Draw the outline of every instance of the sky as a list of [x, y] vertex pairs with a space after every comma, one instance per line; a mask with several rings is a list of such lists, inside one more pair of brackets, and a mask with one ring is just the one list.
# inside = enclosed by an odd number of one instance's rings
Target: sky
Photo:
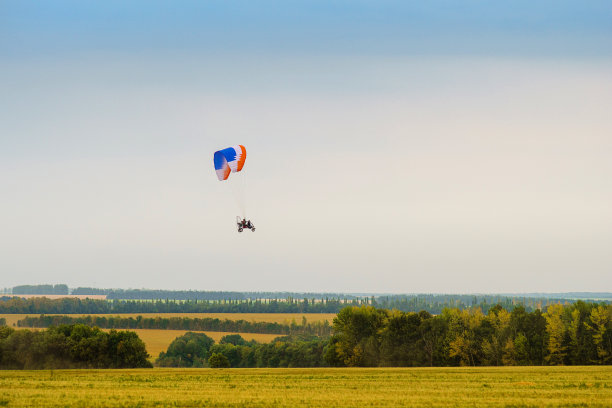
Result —
[[[612, 3], [604, 1], [255, 1], [92, 1], [41, 2], [0, 0], [0, 287], [48, 283], [114, 288], [377, 293], [474, 293], [612, 291]], [[214, 151], [236, 144], [247, 146], [247, 160], [242, 174], [232, 174], [227, 183], [217, 181], [212, 161]], [[247, 215], [258, 229], [237, 234], [234, 218], [240, 213], [233, 193], [243, 183]]]

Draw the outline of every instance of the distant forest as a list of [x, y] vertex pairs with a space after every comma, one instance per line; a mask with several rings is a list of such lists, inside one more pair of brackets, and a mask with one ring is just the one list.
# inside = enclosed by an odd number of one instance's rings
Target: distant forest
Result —
[[[52, 300], [41, 298], [22, 299], [17, 295], [0, 297], [0, 313], [41, 313], [52, 314], [89, 313], [105, 314], [110, 313], [299, 313], [337, 313], [343, 308], [349, 305], [365, 305], [408, 312], [426, 311], [433, 314], [440, 314], [445, 308], [469, 309], [477, 307], [486, 312], [498, 304], [509, 311], [520, 305], [530, 312], [538, 309], [543, 310], [554, 304], [568, 304], [578, 301], [573, 298], [543, 296], [539, 297], [519, 296], [485, 295], [422, 294], [414, 295], [392, 295], [364, 296], [315, 293], [299, 294], [264, 292], [218, 292], [133, 290], [109, 292], [105, 289], [85, 288], [89, 290], [78, 292], [86, 296], [85, 292], [107, 295], [107, 300], [102, 300], [65, 298]], [[37, 290], [43, 291], [43, 286], [50, 290], [68, 290], [64, 285], [38, 285]], [[610, 304], [612, 300], [601, 294], [601, 301]], [[27, 286], [20, 286], [18, 291], [24, 291]], [[71, 291], [75, 294], [81, 287]], [[26, 289], [31, 292], [35, 289]]]
[[84, 296], [89, 295], [103, 295], [112, 300], [116, 299], [125, 300], [162, 300], [166, 299], [177, 300], [245, 300], [268, 299], [284, 300], [289, 298], [300, 299], [306, 298], [311, 299], [345, 299], [349, 300], [360, 299], [367, 297], [384, 298], [426, 296], [448, 296], [470, 298], [474, 296], [480, 297], [485, 296], [498, 297], [514, 299], [527, 298], [565, 300], [612, 300], [612, 292], [577, 292], [555, 293], [514, 293], [490, 295], [439, 295], [416, 294], [399, 295], [377, 294], [355, 294], [303, 292], [252, 292], [218, 291], [170, 290], [136, 289], [110, 289], [87, 287], [68, 288], [66, 284], [22, 285], [3, 289], [1, 292], [7, 295], [14, 294], [64, 295], [68, 294]]
[[499, 296], [437, 295], [418, 295], [416, 296], [393, 296], [376, 298], [348, 299], [296, 299], [290, 298], [283, 300], [260, 299], [254, 300], [222, 300], [218, 301], [178, 300], [108, 300], [69, 298], [52, 299], [41, 297], [25, 299], [18, 297], [0, 297], [0, 314], [30, 313], [35, 314], [106, 314], [129, 313], [337, 313], [346, 306], [355, 306], [366, 305], [388, 309], [395, 309], [405, 312], [426, 311], [433, 314], [440, 314], [444, 309], [453, 308], [462, 310], [480, 308], [485, 313], [498, 304], [509, 311], [520, 305], [527, 311], [545, 310], [552, 304], [569, 304], [576, 301], [557, 299], [508, 298]]
[[26, 295], [69, 295], [69, 289], [67, 285], [63, 284], [58, 284], [54, 285], [48, 284], [43, 285], [24, 285], [16, 286], [12, 288], [12, 294], [17, 295], [21, 294]]
[[175, 330], [208, 331], [275, 334], [282, 335], [311, 335], [328, 338], [331, 334], [331, 326], [328, 321], [308, 323], [304, 318], [299, 324], [295, 322], [284, 324], [273, 322], [253, 322], [249, 321], [211, 318], [165, 317], [160, 316], [152, 318], [140, 316], [135, 317], [103, 316], [87, 316], [77, 317], [57, 315], [43, 315], [36, 317], [26, 317], [17, 322], [17, 327], [30, 327], [43, 328], [55, 326], [80, 324], [107, 329], [152, 329]]

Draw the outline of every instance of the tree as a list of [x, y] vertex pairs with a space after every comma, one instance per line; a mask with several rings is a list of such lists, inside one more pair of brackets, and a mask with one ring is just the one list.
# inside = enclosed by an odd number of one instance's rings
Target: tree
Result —
[[379, 362], [380, 330], [384, 327], [388, 311], [381, 309], [377, 309], [371, 306], [353, 306], [342, 309], [335, 318], [333, 324], [336, 340], [336, 353], [346, 366], [377, 366]]
[[513, 359], [509, 356], [513, 354], [513, 345], [510, 336], [510, 329], [511, 315], [505, 310], [499, 306], [490, 310], [486, 319], [493, 329], [493, 332], [489, 339], [483, 340], [483, 351], [486, 363], [490, 365], [502, 365], [504, 356], [506, 353], [506, 359]]
[[209, 350], [214, 343], [213, 339], [203, 333], [188, 332], [181, 336], [176, 338], [169, 346], [166, 352], [161, 352], [155, 364], [164, 367], [205, 367], [209, 356]]
[[530, 365], [529, 348], [529, 343], [526, 337], [523, 333], [519, 333], [513, 341], [512, 351], [512, 358], [515, 364], [520, 365]]
[[208, 363], [211, 368], [230, 368], [230, 363], [227, 357], [226, 358], [223, 354], [217, 353], [213, 353], [208, 360]]
[[144, 344], [138, 337], [136, 333], [126, 331], [106, 333], [97, 328], [92, 328], [82, 325], [63, 325], [39, 331], [20, 330], [16, 331], [6, 328], [0, 331], [0, 368], [25, 369], [82, 368], [142, 368], [151, 367]]
[[610, 347], [609, 340], [606, 348], [605, 335], [611, 320], [610, 316], [612, 309], [600, 305], [592, 309], [590, 316], [590, 320], [592, 324], [584, 323], [588, 330], [592, 331], [592, 336], [593, 342], [596, 346], [597, 350], [598, 364], [606, 364], [610, 359]]
[[449, 319], [449, 357], [458, 357], [461, 365], [468, 365], [475, 366], [479, 360], [481, 352], [480, 337], [478, 331], [484, 319], [484, 316], [480, 308], [461, 311], [457, 309], [452, 309], [448, 311]]
[[237, 346], [230, 343], [225, 343], [223, 344], [217, 344], [213, 345], [210, 349], [210, 354], [220, 354], [227, 358], [231, 367], [240, 367], [242, 364], [242, 346]]
[[238, 334], [233, 334], [229, 335], [225, 335], [220, 339], [219, 344], [228, 344], [239, 345], [243, 345], [247, 344], [247, 342], [243, 337]]
[[563, 342], [565, 334], [565, 328], [561, 317], [563, 313], [563, 306], [560, 304], [554, 304], [549, 306], [546, 315], [545, 313], [546, 325], [546, 330], [548, 335], [547, 348], [548, 354], [545, 360], [551, 365], [562, 365], [565, 357], [565, 347], [563, 346]]
[[431, 360], [424, 347], [424, 342], [421, 330], [423, 329], [421, 317], [429, 318], [432, 316], [427, 313], [423, 314], [422, 313], [404, 312], [394, 310], [390, 312], [385, 323], [385, 327], [380, 331], [381, 340], [380, 351], [380, 364], [384, 366], [423, 366], [428, 364]]
[[447, 363], [446, 354], [444, 348], [444, 341], [448, 327], [445, 320], [440, 317], [433, 317], [427, 312], [420, 312], [421, 320], [421, 324], [419, 328], [419, 333], [421, 337], [423, 348], [427, 361], [427, 365], [432, 367], [435, 365], [443, 365]]

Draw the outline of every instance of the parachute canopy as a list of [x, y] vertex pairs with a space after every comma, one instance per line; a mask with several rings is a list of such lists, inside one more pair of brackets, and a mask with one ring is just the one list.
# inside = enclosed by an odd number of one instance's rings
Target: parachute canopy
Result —
[[214, 164], [217, 176], [220, 181], [226, 180], [229, 176], [230, 172], [238, 172], [242, 170], [246, 159], [246, 150], [244, 146], [240, 145], [236, 145], [225, 149], [220, 150], [214, 153]]

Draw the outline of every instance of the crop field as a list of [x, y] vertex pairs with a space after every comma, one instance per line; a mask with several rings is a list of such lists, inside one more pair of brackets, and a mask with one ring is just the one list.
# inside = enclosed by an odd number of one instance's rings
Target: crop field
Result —
[[[176, 338], [183, 335], [188, 331], [184, 330], [173, 330], [151, 329], [130, 329], [128, 330], [136, 332], [146, 345], [146, 349], [153, 359], [157, 358], [161, 351], [166, 351], [171, 342]], [[255, 340], [261, 343], [266, 343], [270, 342], [275, 338], [280, 336], [276, 334], [236, 333], [204, 331], [193, 331], [199, 333], [205, 333], [218, 343], [222, 337], [231, 334], [240, 334], [246, 341]]]
[[511, 367], [489, 368], [416, 368], [325, 369], [193, 369], [93, 370], [16, 371], [0, 371], [0, 406], [17, 407], [49, 407], [53, 406], [74, 407], [168, 407], [172, 406], [193, 407], [298, 407], [321, 406], [348, 407], [380, 407], [401, 406], [424, 407], [581, 407], [612, 407], [612, 367], [586, 367]]
[[[189, 331], [185, 330], [174, 330], [152, 329], [116, 329], [119, 330], [126, 330], [136, 332], [145, 344], [146, 349], [150, 356], [150, 360], [154, 361], [162, 351], [166, 351], [171, 342], [178, 337], [183, 335]], [[248, 341], [254, 340], [260, 343], [268, 343], [282, 335], [276, 334], [266, 334], [252, 333], [230, 332], [200, 331], [191, 331], [197, 333], [204, 333], [213, 339], [217, 344], [223, 336], [234, 334], [238, 334]], [[45, 330], [38, 328], [24, 328], [28, 330]], [[101, 329], [108, 332], [111, 329]]]
[[[136, 332], [145, 345], [147, 351], [151, 356], [149, 360], [154, 361], [162, 351], [166, 351], [171, 342], [178, 337], [183, 335], [189, 331], [185, 330], [174, 330], [152, 329], [116, 329], [119, 330], [126, 330]], [[248, 341], [254, 340], [260, 343], [268, 343], [282, 335], [276, 334], [265, 334], [251, 333], [229, 332], [201, 331], [191, 331], [197, 333], [204, 333], [213, 339], [217, 344], [223, 336], [234, 334], [238, 334]], [[45, 330], [40, 328], [24, 328], [28, 330]], [[107, 332], [112, 329], [101, 329]]]
[[[254, 322], [268, 322], [284, 324], [289, 324], [293, 321], [300, 325], [304, 316], [308, 322], [317, 322], [326, 320], [331, 324], [336, 314], [332, 313], [236, 313], [124, 313], [122, 314], [91, 314], [91, 316], [118, 316], [127, 318], [132, 317], [142, 316], [146, 318], [162, 317], [166, 318], [175, 317], [202, 318], [216, 318], [222, 320], [226, 319], [231, 320], [242, 320]], [[0, 318], [6, 318], [7, 325], [13, 327], [17, 321], [29, 316], [38, 316], [41, 314], [0, 314]], [[64, 315], [75, 317], [86, 316], [89, 314], [57, 314]], [[56, 314], [47, 314], [51, 316]]]

